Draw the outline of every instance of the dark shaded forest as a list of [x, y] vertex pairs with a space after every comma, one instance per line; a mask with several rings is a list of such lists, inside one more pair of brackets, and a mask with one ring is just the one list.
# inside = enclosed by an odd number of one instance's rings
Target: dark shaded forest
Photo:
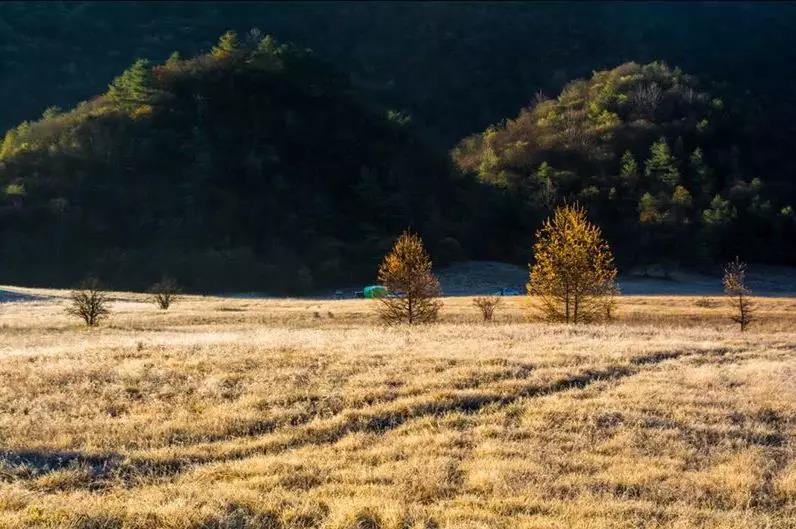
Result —
[[244, 288], [252, 284], [285, 291], [307, 291], [317, 286], [349, 281], [372, 271], [393, 237], [408, 225], [425, 234], [437, 251], [452, 248], [451, 259], [462, 255], [456, 235], [461, 227], [450, 219], [465, 208], [466, 186], [446, 156], [419, 143], [402, 115], [365, 106], [347, 80], [305, 50], [264, 36], [242, 42], [230, 31], [208, 53], [184, 60], [175, 54], [158, 66], [140, 58], [113, 81], [106, 93], [65, 112], [50, 108], [43, 119], [15, 127], [6, 134], [0, 154], [2, 252], [6, 275], [21, 281], [30, 276], [57, 282], [71, 280], [89, 271], [111, 282], [141, 287], [163, 272], [177, 275], [190, 288]]
[[[141, 287], [168, 272], [193, 289], [247, 288], [298, 291], [372, 277], [376, 262], [395, 235], [408, 225], [423, 234], [437, 263], [468, 257], [528, 262], [531, 233], [556, 203], [580, 201], [604, 228], [622, 265], [662, 262], [705, 266], [739, 252], [746, 260], [794, 264], [796, 164], [790, 151], [796, 128], [795, 5], [771, 3], [175, 3], [30, 2], [0, 4], [0, 93], [6, 103], [0, 111], [0, 128], [8, 130], [0, 154], [0, 253], [3, 281], [69, 283], [90, 272], [119, 286]], [[230, 28], [238, 35], [217, 38]]]

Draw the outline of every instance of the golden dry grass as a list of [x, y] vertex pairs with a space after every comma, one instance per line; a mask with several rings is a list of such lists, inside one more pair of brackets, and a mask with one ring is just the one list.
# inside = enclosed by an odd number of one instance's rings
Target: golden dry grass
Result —
[[525, 300], [508, 297], [490, 325], [482, 323], [469, 298], [448, 298], [440, 324], [415, 328], [379, 326], [370, 301], [244, 300], [190, 297], [163, 313], [138, 294], [113, 293], [112, 317], [98, 329], [86, 329], [63, 313], [64, 291], [34, 291], [57, 296], [48, 300], [0, 305], [0, 528], [155, 529], [327, 528], [332, 529], [489, 528], [759, 528], [796, 528], [796, 299], [759, 299], [761, 322], [742, 335], [730, 323], [720, 297], [712, 305], [693, 297], [627, 297], [620, 300], [620, 320], [612, 325], [572, 327], [527, 322]]

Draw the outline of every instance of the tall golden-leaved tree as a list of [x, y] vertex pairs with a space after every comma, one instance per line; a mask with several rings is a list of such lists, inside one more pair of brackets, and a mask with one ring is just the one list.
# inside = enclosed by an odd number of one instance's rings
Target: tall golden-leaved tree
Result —
[[536, 241], [533, 248], [535, 261], [530, 267], [530, 279], [527, 292], [538, 299], [537, 307], [546, 320], [570, 323], [584, 323], [610, 318], [613, 299], [617, 293], [616, 280], [617, 272], [612, 254], [607, 243], [602, 237], [600, 229], [588, 221], [585, 209], [575, 204], [557, 208], [552, 218], [547, 219], [536, 234]]
[[405, 322], [410, 324], [434, 322], [443, 304], [438, 298], [441, 292], [439, 281], [431, 272], [432, 264], [419, 236], [405, 231], [398, 239], [392, 249], [385, 257], [378, 270], [378, 282], [388, 290], [388, 294], [379, 298], [379, 312], [381, 319], [389, 324]]

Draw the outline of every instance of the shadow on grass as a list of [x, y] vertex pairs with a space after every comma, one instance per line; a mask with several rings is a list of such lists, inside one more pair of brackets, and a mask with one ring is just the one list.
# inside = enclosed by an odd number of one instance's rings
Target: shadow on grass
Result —
[[50, 299], [46, 296], [35, 295], [0, 289], [0, 303], [5, 303], [27, 301], [35, 301], [39, 300]]
[[64, 470], [79, 470], [90, 480], [94, 478], [102, 478], [118, 468], [123, 459], [119, 454], [113, 454], [91, 455], [76, 451], [22, 450], [0, 450], [0, 481], [12, 481], [18, 479], [35, 479], [56, 472]]

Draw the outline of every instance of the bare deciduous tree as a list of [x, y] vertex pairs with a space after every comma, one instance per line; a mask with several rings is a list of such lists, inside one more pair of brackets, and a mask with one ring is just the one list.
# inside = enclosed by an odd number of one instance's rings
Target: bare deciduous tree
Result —
[[480, 310], [484, 321], [490, 321], [493, 319], [494, 311], [501, 302], [501, 298], [497, 297], [487, 297], [477, 297], [473, 299], [473, 305]]
[[431, 262], [424, 248], [421, 237], [405, 231], [396, 242], [393, 248], [385, 257], [378, 270], [378, 281], [388, 290], [388, 294], [378, 298], [380, 318], [389, 324], [396, 324], [404, 321], [410, 324], [435, 322], [443, 302], [437, 299], [441, 292], [439, 281], [431, 272]]
[[755, 319], [754, 314], [755, 309], [754, 305], [750, 299], [751, 290], [745, 286], [746, 265], [737, 258], [725, 266], [724, 272], [723, 283], [725, 292], [729, 297], [730, 305], [734, 309], [734, 313], [731, 317], [732, 320], [740, 325], [741, 331], [745, 331], [747, 326]]
[[656, 83], [653, 82], [642, 86], [633, 94], [633, 100], [637, 108], [643, 113], [650, 117], [653, 117], [662, 97], [662, 92], [660, 86]]
[[70, 304], [66, 309], [67, 314], [82, 318], [87, 326], [95, 326], [103, 319], [107, 317], [110, 312], [107, 306], [107, 298], [105, 292], [96, 278], [88, 278], [81, 283], [78, 288], [70, 294]]
[[176, 280], [170, 277], [164, 277], [150, 288], [150, 292], [152, 299], [158, 306], [162, 310], [168, 310], [171, 305], [176, 301], [179, 290]]

